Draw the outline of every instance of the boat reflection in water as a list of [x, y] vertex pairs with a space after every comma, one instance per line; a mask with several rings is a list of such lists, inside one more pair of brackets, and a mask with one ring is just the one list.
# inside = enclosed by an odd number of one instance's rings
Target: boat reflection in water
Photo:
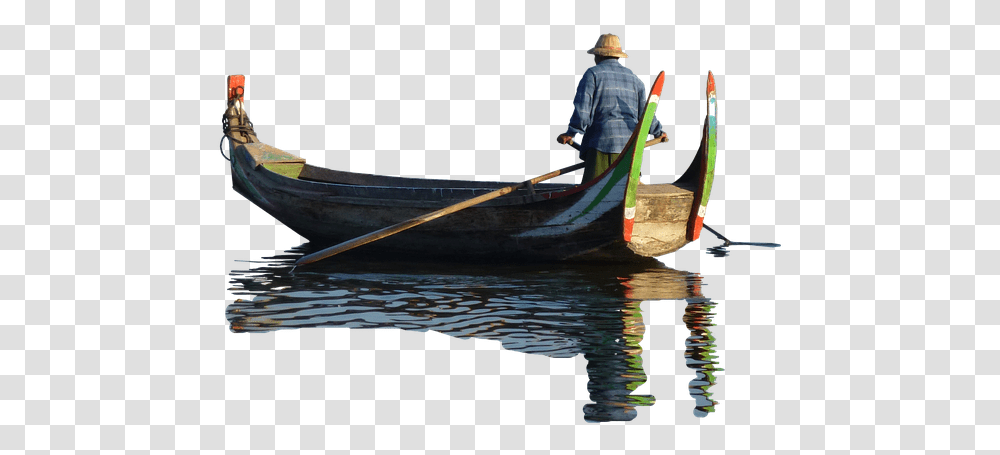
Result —
[[716, 383], [715, 371], [721, 371], [716, 360], [715, 349], [715, 339], [709, 328], [715, 325], [711, 322], [713, 315], [712, 311], [716, 304], [705, 298], [697, 298], [688, 300], [683, 320], [691, 333], [685, 343], [685, 357], [687, 366], [696, 371], [696, 378], [689, 382], [689, 392], [695, 399], [694, 415], [698, 417], [704, 417], [715, 411], [715, 407], [718, 403], [711, 398], [710, 387]]
[[499, 341], [504, 349], [562, 359], [582, 354], [587, 361], [589, 403], [583, 407], [585, 420], [593, 422], [633, 420], [637, 415], [636, 406], [650, 406], [656, 401], [652, 396], [631, 394], [648, 379], [642, 365], [640, 342], [645, 331], [640, 305], [641, 301], [683, 299], [689, 303], [683, 319], [691, 331], [685, 354], [688, 366], [696, 370], [698, 376], [690, 384], [690, 393], [696, 400], [695, 415], [704, 416], [716, 406], [708, 390], [715, 382], [714, 339], [709, 331], [714, 303], [701, 295], [701, 276], [668, 268], [655, 261], [638, 266], [576, 265], [456, 265], [450, 264], [361, 263], [357, 260], [326, 261], [292, 271], [292, 263], [303, 254], [294, 250], [286, 255], [266, 259], [249, 270], [231, 272], [232, 292], [241, 297], [226, 309], [233, 332], [262, 332], [302, 327], [391, 328], [419, 331], [431, 330], [459, 338], [472, 337]]

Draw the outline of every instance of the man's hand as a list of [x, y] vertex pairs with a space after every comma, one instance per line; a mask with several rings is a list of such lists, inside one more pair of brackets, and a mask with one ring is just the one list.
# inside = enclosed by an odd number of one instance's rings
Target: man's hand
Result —
[[561, 144], [566, 144], [573, 140], [574, 135], [564, 134], [559, 134], [561, 135], [557, 136], [556, 141]]

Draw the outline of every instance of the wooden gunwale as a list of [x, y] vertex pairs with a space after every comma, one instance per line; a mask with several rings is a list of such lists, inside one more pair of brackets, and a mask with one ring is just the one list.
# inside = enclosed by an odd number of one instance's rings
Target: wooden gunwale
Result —
[[[316, 191], [326, 193], [335, 189], [344, 197], [354, 196], [367, 199], [377, 197], [373, 194], [360, 194], [378, 191], [380, 197], [393, 197], [392, 191], [409, 191], [405, 198], [399, 200], [412, 200], [416, 197], [428, 201], [456, 201], [486, 193], [511, 184], [507, 182], [427, 179], [356, 173], [334, 170], [312, 165], [306, 163], [300, 178], [292, 178], [274, 171], [261, 164], [255, 169], [275, 181], [274, 189], [294, 194], [281, 188], [286, 186], [305, 191]], [[496, 206], [513, 205], [539, 201], [545, 199], [556, 199], [570, 196], [588, 189], [598, 182], [605, 175], [613, 170], [629, 152], [623, 152], [604, 173], [590, 181], [579, 185], [552, 183], [542, 183], [534, 185], [534, 196], [529, 189], [520, 189], [510, 194], [482, 204], [484, 206]], [[689, 191], [679, 180], [671, 184], [643, 185], [639, 188], [656, 187], [666, 185]], [[361, 192], [352, 191], [351, 188], [361, 189]], [[434, 196], [438, 191], [441, 196]], [[696, 154], [694, 161], [699, 160]], [[324, 179], [310, 178], [314, 176]]]

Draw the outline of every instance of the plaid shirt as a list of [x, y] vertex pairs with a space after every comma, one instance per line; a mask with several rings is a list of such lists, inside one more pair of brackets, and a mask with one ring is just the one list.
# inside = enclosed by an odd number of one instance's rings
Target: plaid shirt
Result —
[[[574, 101], [575, 108], [566, 135], [584, 134], [581, 146], [587, 148], [593, 148], [606, 153], [620, 153], [627, 143], [638, 122], [639, 109], [645, 108], [646, 98], [644, 84], [633, 72], [619, 63], [617, 59], [607, 59], [588, 69], [580, 82]], [[654, 117], [649, 132], [655, 137], [662, 133], [661, 123]]]

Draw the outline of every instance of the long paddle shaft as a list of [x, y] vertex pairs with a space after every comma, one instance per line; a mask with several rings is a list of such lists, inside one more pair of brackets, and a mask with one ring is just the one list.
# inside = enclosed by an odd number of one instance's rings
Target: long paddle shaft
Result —
[[721, 247], [726, 247], [734, 245], [744, 245], [764, 247], [775, 248], [780, 247], [780, 244], [770, 243], [742, 242], [733, 242], [707, 225], [708, 224], [703, 224], [703, 227], [707, 229], [712, 233], [716, 235], [719, 239], [725, 242]]
[[296, 261], [296, 265], [309, 264], [406, 230], [424, 223], [507, 194], [523, 187], [531, 185], [583, 168], [586, 163], [578, 163], [571, 166], [548, 173], [520, 183], [502, 188], [494, 191], [406, 221], [373, 232], [305, 256]]
[[[655, 138], [650, 140], [645, 143], [645, 147], [650, 147], [659, 143], [668, 141], [668, 139], [665, 135], [660, 138]], [[582, 151], [580, 146], [571, 139], [566, 143], [569, 145], [578, 150], [578, 151]]]
[[725, 237], [707, 225], [703, 224], [703, 228], [704, 227], [714, 234], [721, 240], [725, 242], [723, 246], [730, 246], [732, 243], [729, 239]]

